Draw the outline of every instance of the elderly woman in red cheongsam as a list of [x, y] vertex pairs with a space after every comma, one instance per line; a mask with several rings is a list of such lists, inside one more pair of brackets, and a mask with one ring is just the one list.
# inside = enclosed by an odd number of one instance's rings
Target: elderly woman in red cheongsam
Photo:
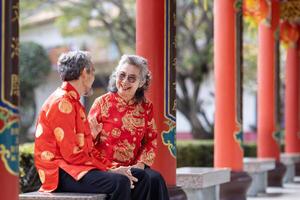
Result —
[[145, 98], [144, 94], [148, 87], [150, 82], [150, 74], [148, 68], [147, 60], [139, 56], [133, 55], [123, 55], [117, 67], [111, 76], [109, 84], [109, 92], [96, 99], [89, 113], [88, 117], [94, 139], [95, 147], [98, 151], [96, 155], [100, 160], [104, 158], [110, 160], [116, 167], [121, 166], [132, 166], [131, 170], [140, 169], [144, 169], [150, 178], [151, 193], [150, 195], [152, 200], [164, 200], [169, 199], [165, 182], [162, 176], [156, 171], [150, 168], [154, 161], [155, 155], [155, 151], [157, 144], [157, 132], [153, 115], [153, 105]]
[[120, 166], [118, 167], [113, 166], [109, 160], [96, 158], [93, 153], [94, 149], [91, 131], [84, 108], [80, 101], [80, 97], [89, 94], [94, 80], [94, 68], [88, 53], [81, 51], [73, 51], [62, 54], [58, 61], [58, 67], [59, 73], [63, 82], [61, 86], [51, 94], [44, 104], [39, 115], [35, 137], [35, 163], [42, 185], [39, 191], [48, 192], [69, 192], [92, 193], [107, 193], [109, 200], [143, 200], [148, 198], [150, 186], [150, 178], [144, 170], [138, 169], [131, 171], [129, 167]]

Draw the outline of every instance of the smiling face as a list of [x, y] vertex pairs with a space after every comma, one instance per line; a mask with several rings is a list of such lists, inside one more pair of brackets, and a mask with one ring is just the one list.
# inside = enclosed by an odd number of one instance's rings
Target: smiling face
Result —
[[140, 69], [134, 65], [131, 65], [127, 63], [124, 64], [118, 68], [118, 70], [116, 74], [116, 85], [118, 94], [125, 100], [127, 101], [131, 100], [134, 96], [137, 90], [141, 84], [140, 73]]

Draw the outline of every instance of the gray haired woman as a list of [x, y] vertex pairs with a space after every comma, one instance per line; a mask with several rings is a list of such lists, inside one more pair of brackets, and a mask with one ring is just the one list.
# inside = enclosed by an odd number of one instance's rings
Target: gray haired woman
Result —
[[35, 136], [35, 163], [42, 185], [39, 191], [46, 192], [68, 192], [91, 193], [107, 193], [110, 200], [118, 200], [147, 199], [150, 189], [150, 182], [149, 177], [145, 171], [140, 169], [131, 171], [129, 167], [120, 166], [112, 168], [110, 161], [101, 160], [92, 155], [97, 155], [97, 150], [93, 148], [92, 134], [87, 119], [84, 108], [80, 101], [80, 97], [89, 93], [91, 89], [94, 78], [94, 68], [90, 58], [89, 53], [81, 51], [71, 51], [61, 55], [58, 61], [58, 69], [62, 80], [64, 81], [60, 87], [52, 93], [45, 102], [42, 108], [38, 118]]
[[131, 170], [142, 169], [148, 174], [150, 178], [151, 192], [150, 197], [154, 200], [165, 200], [169, 199], [166, 185], [164, 180], [160, 173], [150, 168], [154, 161], [155, 155], [155, 151], [157, 147], [157, 132], [154, 118], [153, 117], [153, 105], [145, 98], [145, 93], [149, 86], [151, 78], [147, 60], [141, 56], [133, 55], [123, 55], [117, 67], [110, 77], [109, 88], [109, 92], [97, 98], [92, 107], [89, 114], [89, 119], [90, 125], [94, 139], [95, 147], [98, 151], [96, 156], [100, 160], [104, 158], [111, 161], [113, 166], [117, 167], [122, 166], [130, 166]]

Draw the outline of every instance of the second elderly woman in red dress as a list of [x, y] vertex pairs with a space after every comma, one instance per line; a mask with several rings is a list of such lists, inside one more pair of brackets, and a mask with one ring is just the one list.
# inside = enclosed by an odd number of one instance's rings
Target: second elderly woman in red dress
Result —
[[104, 158], [110, 160], [116, 167], [121, 166], [131, 166], [133, 171], [135, 168], [144, 169], [150, 178], [151, 192], [150, 199], [157, 200], [165, 200], [169, 199], [167, 188], [164, 180], [160, 173], [150, 168], [154, 161], [157, 144], [157, 132], [154, 118], [153, 117], [153, 104], [147, 100], [145, 96], [145, 92], [148, 88], [150, 83], [150, 74], [148, 67], [147, 60], [139, 56], [133, 55], [123, 55], [117, 67], [110, 77], [109, 88], [109, 92], [97, 98], [92, 107], [89, 114], [89, 120], [95, 144], [95, 147], [98, 151], [96, 157], [102, 160]]

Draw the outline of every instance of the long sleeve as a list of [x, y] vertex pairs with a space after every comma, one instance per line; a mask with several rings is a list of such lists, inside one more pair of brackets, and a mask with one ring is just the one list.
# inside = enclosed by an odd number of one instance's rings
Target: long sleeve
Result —
[[76, 109], [74, 105], [66, 98], [62, 98], [62, 99], [53, 104], [47, 114], [48, 121], [51, 122], [51, 128], [55, 136], [60, 152], [62, 156], [68, 163], [77, 164], [84, 164], [89, 161], [91, 161], [87, 151], [83, 150], [84, 145], [79, 143], [79, 139], [83, 133], [76, 133], [76, 125], [77, 127], [76, 118]]
[[64, 82], [61, 87], [56, 90], [45, 102], [42, 108], [38, 118], [35, 136], [35, 154], [34, 152], [35, 163], [42, 185], [39, 191], [52, 191], [57, 188], [59, 177], [59, 169], [63, 169], [76, 180], [80, 180], [88, 171], [96, 168], [100, 170], [106, 170], [110, 166], [110, 162], [103, 162], [100, 160], [94, 158], [93, 151], [94, 151], [92, 137], [88, 121], [86, 116], [84, 107], [80, 104], [80, 98], [79, 94], [72, 85], [67, 82]]
[[91, 108], [88, 116], [88, 120], [90, 125], [91, 131], [93, 138], [95, 141], [96, 144], [98, 139], [97, 137], [99, 133], [102, 129], [103, 124], [101, 122], [100, 124], [101, 118], [101, 113], [100, 98], [97, 98], [94, 102]]
[[137, 162], [142, 162], [150, 166], [153, 164], [155, 156], [155, 151], [157, 147], [157, 130], [154, 118], [153, 117], [153, 106], [150, 102], [146, 111], [147, 117], [146, 128], [146, 132], [142, 141], [142, 145], [137, 158]]

